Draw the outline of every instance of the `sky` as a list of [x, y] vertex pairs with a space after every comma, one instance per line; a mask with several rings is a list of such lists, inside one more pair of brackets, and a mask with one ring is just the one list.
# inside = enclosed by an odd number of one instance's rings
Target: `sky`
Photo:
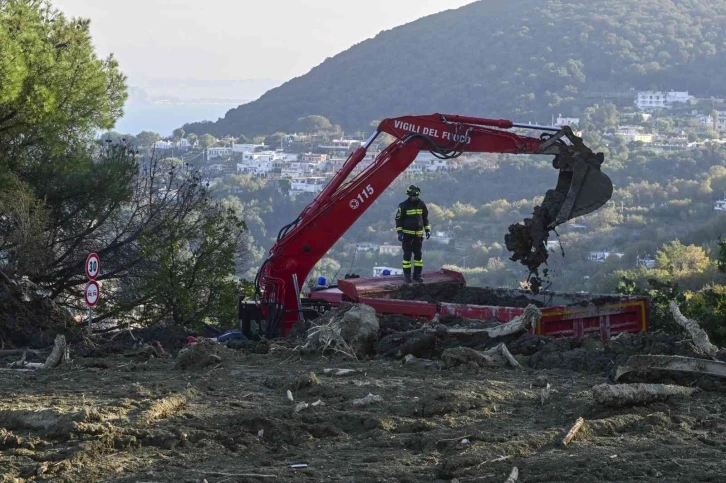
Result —
[[267, 79], [283, 82], [306, 73], [324, 60], [378, 33], [431, 14], [472, 3], [472, 0], [124, 0], [52, 0], [52, 4], [68, 16], [90, 18], [92, 35], [98, 54], [104, 57], [113, 52], [131, 83], [144, 79], [162, 78], [214, 80]]

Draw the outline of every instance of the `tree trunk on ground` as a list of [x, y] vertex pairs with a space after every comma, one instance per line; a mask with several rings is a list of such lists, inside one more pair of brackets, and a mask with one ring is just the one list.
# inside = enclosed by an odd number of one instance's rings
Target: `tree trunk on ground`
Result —
[[714, 358], [720, 349], [711, 343], [707, 334], [696, 321], [689, 319], [682, 315], [677, 304], [673, 300], [669, 306], [677, 323], [683, 327], [688, 332], [696, 347], [705, 354], [713, 358]]
[[616, 385], [602, 384], [593, 387], [593, 395], [596, 402], [606, 406], [618, 407], [642, 404], [647, 404], [653, 402], [666, 400], [669, 396], [690, 396], [698, 389], [680, 386], [659, 384], [624, 384]]

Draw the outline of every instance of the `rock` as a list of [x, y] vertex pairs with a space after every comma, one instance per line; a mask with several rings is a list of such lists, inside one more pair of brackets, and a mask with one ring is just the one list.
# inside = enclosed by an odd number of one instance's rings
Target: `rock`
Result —
[[582, 346], [586, 351], [591, 352], [604, 352], [605, 347], [602, 341], [598, 339], [592, 338], [587, 338], [582, 341]]
[[320, 384], [320, 380], [314, 372], [309, 372], [311, 373], [305, 374], [300, 376], [295, 379], [293, 384], [296, 390], [299, 390], [318, 385]]
[[549, 382], [547, 377], [545, 376], [537, 376], [533, 382], [532, 383], [532, 387], [541, 388], [543, 388], [547, 387]]
[[340, 334], [359, 358], [372, 353], [377, 339], [379, 328], [379, 322], [375, 310], [370, 306], [363, 304], [357, 304], [347, 311], [339, 322], [340, 328]]
[[458, 347], [445, 350], [442, 355], [441, 358], [446, 368], [450, 368], [460, 365], [471, 365], [471, 367], [489, 367], [502, 365], [501, 363], [490, 356], [481, 353], [473, 349], [465, 347]]
[[400, 358], [410, 354], [419, 358], [427, 358], [436, 355], [437, 338], [435, 334], [425, 332], [422, 330], [411, 331], [391, 334], [381, 339], [376, 345], [375, 349], [377, 354], [387, 357], [391, 357]]

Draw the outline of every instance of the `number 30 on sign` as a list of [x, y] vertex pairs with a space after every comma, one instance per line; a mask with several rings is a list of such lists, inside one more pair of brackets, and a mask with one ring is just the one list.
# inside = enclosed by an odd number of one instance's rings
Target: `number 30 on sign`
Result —
[[100, 258], [96, 253], [92, 253], [88, 255], [85, 266], [86, 276], [91, 280], [95, 280], [100, 272]]

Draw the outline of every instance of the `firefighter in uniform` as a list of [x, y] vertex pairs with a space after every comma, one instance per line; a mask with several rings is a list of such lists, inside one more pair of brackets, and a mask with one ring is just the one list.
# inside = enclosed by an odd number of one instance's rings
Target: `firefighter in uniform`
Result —
[[395, 219], [398, 240], [402, 242], [403, 254], [402, 266], [406, 283], [412, 282], [411, 271], [412, 263], [411, 258], [413, 254], [413, 281], [423, 283], [421, 275], [423, 269], [422, 250], [423, 238], [429, 239], [431, 228], [428, 221], [428, 211], [424, 202], [419, 199], [420, 189], [414, 185], [410, 185], [407, 190], [408, 199], [399, 204]]

